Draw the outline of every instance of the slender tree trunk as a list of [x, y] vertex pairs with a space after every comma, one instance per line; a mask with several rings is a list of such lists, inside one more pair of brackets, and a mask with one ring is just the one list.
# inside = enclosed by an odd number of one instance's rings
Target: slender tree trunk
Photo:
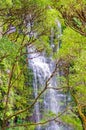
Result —
[[86, 116], [82, 113], [82, 109], [80, 105], [78, 108], [79, 115], [82, 123], [83, 130], [86, 130]]
[[75, 94], [71, 93], [73, 97], [75, 100], [75, 102], [77, 106], [79, 117], [81, 121], [83, 129], [84, 130], [86, 130], [86, 117], [82, 111], [82, 107], [83, 108], [79, 103], [78, 99]]

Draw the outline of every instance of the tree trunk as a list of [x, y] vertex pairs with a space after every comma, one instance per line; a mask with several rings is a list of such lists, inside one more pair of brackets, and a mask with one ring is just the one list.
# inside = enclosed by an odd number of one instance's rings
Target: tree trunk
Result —
[[82, 107], [80, 105], [78, 108], [79, 116], [80, 116], [83, 128], [83, 130], [86, 130], [86, 117], [82, 112]]

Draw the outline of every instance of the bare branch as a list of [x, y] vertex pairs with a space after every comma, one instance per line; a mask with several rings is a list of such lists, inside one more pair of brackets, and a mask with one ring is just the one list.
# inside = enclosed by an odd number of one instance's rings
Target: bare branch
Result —
[[49, 82], [51, 79], [55, 74], [57, 70], [57, 67], [58, 63], [57, 61], [56, 66], [54, 70], [50, 76], [47, 80], [44, 88], [35, 99], [32, 104], [23, 110], [21, 110], [17, 112], [12, 115], [8, 116], [5, 120], [6, 121], [13, 117], [18, 115], [24, 112], [25, 112], [33, 107], [40, 97], [45, 91], [48, 87], [49, 83]]
[[55, 116], [55, 117], [42, 122], [32, 123], [22, 124], [10, 126], [5, 127], [7, 126], [4, 127], [9, 128], [20, 127], [18, 126], [22, 127], [25, 127], [33, 125], [37, 126], [38, 125], [44, 125], [52, 121], [58, 122], [59, 123], [63, 123], [59, 120], [56, 120], [63, 115], [64, 113], [65, 115], [65, 112], [70, 108], [66, 108], [64, 111], [59, 114], [57, 115], [59, 116]]

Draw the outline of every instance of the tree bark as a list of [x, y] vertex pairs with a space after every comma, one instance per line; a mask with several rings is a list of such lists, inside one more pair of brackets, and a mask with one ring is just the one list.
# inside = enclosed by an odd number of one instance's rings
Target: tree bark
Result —
[[86, 130], [86, 117], [82, 112], [82, 107], [80, 106], [78, 106], [78, 109], [79, 115], [81, 119], [83, 130]]

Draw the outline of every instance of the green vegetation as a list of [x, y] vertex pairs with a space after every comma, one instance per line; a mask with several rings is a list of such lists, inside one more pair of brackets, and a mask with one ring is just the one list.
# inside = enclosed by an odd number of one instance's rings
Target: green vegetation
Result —
[[[58, 62], [59, 69], [62, 74], [58, 77], [61, 81], [59, 85], [63, 93], [70, 93], [71, 99], [67, 106], [70, 111], [67, 111], [59, 117], [61, 122], [73, 127], [76, 130], [86, 130], [86, 0], [45, 0], [1, 0], [0, 3], [0, 126], [2, 130], [35, 130], [36, 124], [31, 119], [33, 114], [34, 106], [34, 101], [33, 92], [32, 88], [33, 74], [28, 65], [28, 61], [27, 56], [28, 53], [26, 48], [32, 46], [30, 45], [35, 45], [37, 52], [45, 51], [47, 54], [47, 56], [53, 54], [53, 58]], [[52, 50], [50, 46], [51, 29], [54, 28], [55, 32], [54, 43], [56, 48], [58, 45], [58, 41], [61, 40], [60, 48], [58, 52]], [[59, 20], [62, 26], [62, 36], [56, 37], [59, 32], [57, 25], [57, 19]], [[46, 124], [46, 118], [44, 117], [43, 121], [41, 121], [42, 125]], [[50, 117], [55, 116], [50, 112], [48, 116], [50, 115]], [[10, 127], [14, 125], [15, 129]], [[17, 126], [20, 124], [23, 126]]]
[[[86, 102], [85, 100], [86, 96], [85, 85], [86, 87], [85, 81], [86, 83], [86, 79], [85, 74], [86, 76], [85, 67], [86, 64], [85, 59], [86, 49], [85, 45], [86, 37], [84, 37], [79, 34], [73, 30], [69, 28], [66, 28], [64, 31], [62, 38], [62, 43], [63, 43], [61, 48], [59, 52], [59, 58], [60, 56], [62, 63], [63, 61], [63, 65], [61, 65], [61, 68], [64, 73], [64, 78], [65, 78], [63, 85], [67, 86], [73, 98], [73, 102], [75, 102], [69, 105], [72, 105], [72, 111], [80, 118], [83, 123], [85, 123], [83, 117], [82, 119], [82, 114], [85, 118], [86, 113], [85, 111], [86, 105], [85, 107]], [[66, 83], [64, 82], [65, 80], [66, 82]], [[74, 110], [73, 108], [74, 106]]]

